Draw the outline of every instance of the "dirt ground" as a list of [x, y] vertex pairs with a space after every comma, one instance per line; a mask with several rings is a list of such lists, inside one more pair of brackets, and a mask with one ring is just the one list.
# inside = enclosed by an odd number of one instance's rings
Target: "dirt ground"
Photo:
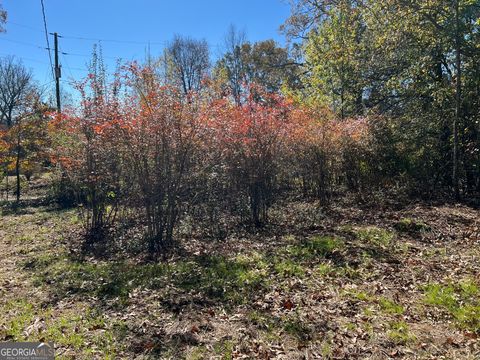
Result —
[[119, 239], [113, 246], [124, 249], [123, 253], [106, 257], [87, 256], [79, 252], [77, 244], [82, 225], [76, 211], [57, 209], [40, 201], [27, 202], [14, 212], [9, 206], [4, 206], [0, 229], [0, 341], [44, 340], [54, 341], [59, 359], [417, 359], [480, 359], [480, 210], [465, 205], [416, 203], [401, 207], [360, 206], [351, 201], [337, 201], [327, 208], [319, 207], [317, 203], [293, 200], [270, 211], [271, 224], [257, 232], [244, 230], [230, 233], [223, 241], [201, 239], [197, 236], [182, 235], [182, 250], [166, 261], [148, 263], [140, 256], [127, 256], [133, 243], [132, 239]]

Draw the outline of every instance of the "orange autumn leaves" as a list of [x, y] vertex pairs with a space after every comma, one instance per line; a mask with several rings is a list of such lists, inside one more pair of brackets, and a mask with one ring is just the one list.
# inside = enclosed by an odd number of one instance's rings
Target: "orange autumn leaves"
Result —
[[[105, 93], [96, 97], [92, 96], [88, 97], [84, 88], [89, 84], [83, 82], [81, 91], [83, 98], [81, 111], [66, 110], [62, 115], [57, 115], [49, 128], [55, 131], [61, 129], [65, 136], [72, 136], [78, 141], [86, 141], [85, 137], [94, 138], [110, 138], [114, 141], [128, 143], [130, 135], [160, 126], [171, 127], [167, 132], [179, 131], [178, 137], [188, 136], [180, 132], [185, 131], [191, 136], [193, 131], [198, 134], [197, 146], [211, 146], [220, 147], [225, 151], [241, 151], [245, 154], [255, 155], [255, 152], [268, 149], [274, 151], [280, 147], [290, 148], [294, 145], [313, 145], [321, 141], [328, 141], [329, 146], [339, 146], [344, 139], [355, 142], [364, 141], [368, 136], [369, 123], [366, 118], [338, 120], [326, 109], [314, 109], [298, 104], [277, 94], [270, 94], [255, 86], [249, 89], [249, 95], [241, 106], [237, 106], [227, 97], [215, 98], [193, 94], [187, 100], [171, 87], [157, 84], [150, 78], [151, 74], [148, 69], [131, 65], [123, 76], [126, 80], [123, 85], [134, 87], [138, 90], [120, 96]], [[55, 158], [64, 163], [71, 163], [66, 154]], [[113, 86], [120, 87], [118, 78]], [[167, 125], [174, 118], [176, 123]], [[200, 138], [204, 143], [199, 145]], [[93, 82], [92, 78], [87, 79]]]
[[342, 148], [352, 148], [368, 140], [369, 123], [366, 119], [336, 120], [330, 112], [322, 108], [317, 109], [300, 104], [280, 94], [272, 94], [256, 85], [245, 86], [241, 105], [227, 95], [220, 95], [211, 89], [185, 95], [173, 86], [163, 84], [153, 71], [134, 64], [123, 68], [108, 87], [93, 76], [80, 84], [81, 106], [55, 115], [49, 126], [54, 145], [53, 160], [59, 164], [72, 183], [85, 210], [86, 228], [90, 234], [104, 233], [99, 228], [113, 226], [112, 221], [119, 219], [114, 215], [123, 208], [136, 207], [143, 220], [151, 252], [159, 252], [171, 243], [175, 226], [187, 209], [195, 214], [205, 214], [205, 218], [213, 219], [226, 212], [244, 219], [248, 217], [257, 227], [268, 221], [268, 210], [285, 189], [301, 185], [305, 190], [312, 186], [323, 186], [324, 171], [333, 172], [342, 167]]

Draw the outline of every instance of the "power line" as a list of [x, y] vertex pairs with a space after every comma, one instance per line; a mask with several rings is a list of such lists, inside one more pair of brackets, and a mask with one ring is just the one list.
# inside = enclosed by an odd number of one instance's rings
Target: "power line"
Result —
[[71, 70], [66, 57], [62, 51], [61, 54], [62, 55], [67, 68], [72, 79], [74, 78], [73, 74]]
[[[84, 72], [88, 72], [88, 69], [84, 68], [70, 67], [66, 56], [64, 56], [68, 54], [60, 50], [60, 53], [63, 57], [63, 59], [71, 77], [74, 78], [75, 78], [72, 72], [72, 70], [80, 71]], [[63, 49], [61, 48], [60, 48], [61, 50]]]
[[[50, 49], [50, 46], [48, 33], [47, 24], [45, 12], [44, 0], [40, 0], [41, 2], [42, 11], [44, 28], [47, 46], [47, 49]], [[52, 71], [52, 75], [55, 80], [55, 73], [53, 69], [53, 66], [52, 59], [50, 51], [48, 51], [50, 66]]]
[[[76, 36], [64, 35], [60, 35], [57, 37], [68, 39], [85, 41], [106, 42], [123, 43], [130, 44], [149, 45], [147, 44], [156, 45], [160, 45], [164, 46], [169, 43], [166, 41], [159, 42], [143, 41], [126, 40], [114, 39], [107, 39], [95, 38]], [[40, 32], [44, 32], [44, 30], [15, 22], [9, 21], [9, 24], [13, 24], [13, 25]]]
[[[54, 80], [57, 77], [53, 67], [51, 51], [56, 51], [50, 47], [45, 11], [44, 0], [41, 0], [44, 29], [43, 30], [27, 25], [14, 22], [10, 22], [11, 24], [34, 31], [40, 32], [44, 32], [47, 44], [47, 48], [30, 43], [21, 41], [7, 39], [2, 36], [0, 40], [3, 40], [48, 51], [50, 66]], [[83, 37], [77, 36], [61, 35], [57, 35], [57, 37], [76, 40], [102, 42], [107, 42], [129, 44], [135, 44], [147, 46], [154, 45], [168, 46], [168, 41], [157, 42], [147, 41], [137, 41], [113, 39], [107, 39]], [[62, 50], [60, 53], [64, 59], [71, 76], [73, 77], [72, 70], [83, 71], [88, 71], [85, 69], [77, 68], [68, 66], [67, 56], [72, 56], [90, 58], [91, 54], [90, 55], [66, 52]], [[120, 60], [123, 57], [101, 56], [106, 59]], [[34, 59], [24, 58], [23, 59], [40, 63], [44, 63]], [[213, 47], [221, 47], [220, 45], [214, 44], [209, 45]]]
[[[48, 63], [46, 62], [31, 58], [27, 57], [17, 56], [19, 55], [12, 55], [16, 58], [18, 58], [22, 60], [25, 60], [42, 64], [44, 64], [48, 65]], [[11, 54], [4, 53], [0, 53], [1, 56], [10, 56]]]
[[[128, 44], [147, 45], [145, 46], [152, 45], [156, 45], [167, 46], [169, 43], [169, 41], [137, 41], [133, 40], [113, 39], [109, 39], [95, 38], [78, 36], [70, 35], [59, 35], [58, 37], [67, 39], [85, 41], [104, 42], [121, 43]], [[40, 31], [39, 29], [26, 25], [14, 22], [9, 22], [9, 23], [32, 30], [36, 31]], [[219, 48], [224, 46], [219, 44], [208, 44], [212, 47], [216, 47]]]
[[[43, 47], [32, 43], [15, 40], [9, 39], [4, 37], [0, 37], [0, 40], [14, 43], [38, 49], [51, 51], [55, 51], [54, 49], [48, 48]], [[61, 55], [71, 56], [84, 57], [89, 58], [92, 56], [90, 55], [76, 53], [73, 53], [61, 51]], [[120, 58], [120, 57], [107, 56], [103, 56], [103, 58], [116, 60]]]
[[91, 38], [87, 37], [71, 36], [62, 35], [61, 37], [63, 38], [77, 40], [88, 41], [105, 42], [120, 43], [131, 44], [146, 45], [150, 44], [151, 45], [160, 45], [164, 46], [168, 44], [169, 43], [165, 41], [161, 42], [138, 41], [129, 40], [109, 39]]
[[[66, 56], [70, 56], [83, 57], [90, 58], [92, 57], [91, 53], [90, 55], [74, 53], [67, 52], [61, 51], [61, 54]], [[102, 55], [102, 58], [117, 60], [121, 57], [117, 57], [107, 56]], [[53, 51], [53, 49], [49, 49], [52, 51]]]
[[0, 37], [0, 41], [1, 40], [14, 43], [20, 44], [24, 46], [27, 46], [36, 48], [44, 50], [47, 49], [47, 48], [33, 44], [32, 43], [15, 40], [9, 39], [2, 37]]
[[39, 28], [33, 27], [15, 22], [9, 20], [8, 23], [9, 25], [13, 25], [21, 27], [32, 30], [44, 33], [44, 30]]
[[[157, 42], [153, 41], [138, 41], [128, 40], [110, 39], [106, 39], [94, 38], [74, 36], [62, 35], [61, 37], [63, 38], [77, 40], [87, 41], [106, 42], [121, 43], [130, 44], [147, 45], [145, 46], [152, 45], [156, 45], [167, 46], [171, 43], [168, 41]], [[219, 44], [208, 44], [213, 47], [220, 48], [224, 46], [220, 44]]]
[[[12, 55], [16, 58], [27, 61], [32, 62], [38, 63], [40, 64], [49, 65], [49, 63], [44, 61], [39, 60], [34, 58], [27, 57], [15, 55]], [[74, 67], [69, 67], [70, 70], [79, 71], [88, 72], [88, 70], [84, 68]], [[0, 52], [0, 56], [11, 56], [12, 54], [2, 52], [1, 54]], [[66, 60], [66, 57], [63, 58]]]

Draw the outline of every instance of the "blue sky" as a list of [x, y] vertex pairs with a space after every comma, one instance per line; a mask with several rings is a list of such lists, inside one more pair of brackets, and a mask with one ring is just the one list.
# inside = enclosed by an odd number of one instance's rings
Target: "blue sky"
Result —
[[[172, 38], [175, 33], [196, 38], [205, 38], [211, 46], [211, 51], [213, 58], [221, 52], [225, 34], [230, 24], [246, 31], [248, 40], [253, 41], [273, 38], [282, 45], [285, 39], [277, 30], [290, 13], [287, 0], [139, 0], [135, 1], [119, 0], [44, 0], [48, 31], [57, 33], [63, 37], [59, 39], [60, 50], [68, 54], [60, 56], [64, 86], [68, 89], [67, 81], [71, 78], [80, 78], [86, 75], [85, 65], [89, 59], [95, 39], [129, 41], [131, 43], [108, 41], [101, 41], [107, 67], [113, 71], [116, 57], [126, 60], [141, 59], [145, 57], [148, 42], [150, 42], [150, 51], [153, 56], [161, 54], [164, 44]], [[32, 69], [38, 83], [48, 88], [53, 86], [45, 37], [40, 0], [0, 0], [8, 14], [7, 32], [0, 35], [0, 56], [14, 55], [22, 59], [25, 65]], [[53, 39], [50, 35], [50, 46], [53, 47]]]

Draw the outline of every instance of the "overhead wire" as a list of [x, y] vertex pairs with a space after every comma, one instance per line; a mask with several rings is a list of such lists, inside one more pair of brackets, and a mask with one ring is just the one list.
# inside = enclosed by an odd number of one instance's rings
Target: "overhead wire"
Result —
[[[145, 46], [152, 45], [158, 45], [167, 46], [169, 43], [169, 41], [139, 41], [135, 40], [113, 39], [107, 39], [101, 38], [87, 37], [71, 35], [67, 35], [61, 34], [63, 35], [58, 35], [59, 38], [63, 38], [67, 39], [85, 41], [106, 42], [119, 43], [130, 44], [147, 45]], [[39, 31], [39, 29], [26, 25], [14, 22], [9, 22], [17, 26], [28, 28], [34, 30]], [[220, 44], [210, 44], [210, 46], [215, 47], [224, 47]]]
[[55, 80], [55, 71], [54, 71], [52, 59], [50, 51], [50, 46], [48, 33], [46, 16], [45, 11], [45, 9], [44, 0], [40, 0], [41, 2], [42, 13], [44, 28], [47, 46], [49, 59], [50, 65], [52, 71], [52, 75]]
[[138, 41], [130, 40], [108, 39], [92, 38], [75, 36], [63, 35], [60, 37], [67, 39], [77, 40], [88, 41], [104, 42], [121, 43], [129, 44], [148, 45], [160, 45], [164, 46], [168, 44], [169, 43], [165, 41], [161, 42]]
[[26, 25], [22, 24], [12, 21], [9, 20], [8, 23], [10, 25], [14, 25], [16, 26], [25, 28], [36, 31], [44, 33], [44, 29], [42, 29], [30, 26], [31, 25]]
[[47, 49], [47, 48], [34, 44], [27, 42], [15, 40], [9, 39], [4, 37], [0, 37], [0, 40], [15, 43], [20, 44], [20, 45], [32, 47], [44, 50]]
[[[50, 44], [48, 34], [47, 20], [45, 12], [45, 5], [44, 0], [41, 0], [43, 23], [44, 30], [38, 28], [16, 22], [10, 22], [8, 23], [34, 31], [45, 33], [45, 36], [47, 47], [37, 45], [32, 43], [8, 39], [3, 37], [0, 38], [2, 40], [44, 50], [47, 50], [49, 58], [49, 62], [52, 73], [53, 79], [55, 79], [55, 74], [53, 65], [51, 52], [55, 50], [50, 47]], [[170, 43], [166, 41], [139, 41], [116, 39], [107, 39], [86, 37], [65, 35], [58, 35], [59, 38], [84, 41], [106, 42], [124, 44], [135, 44], [147, 46], [154, 45], [159, 45], [166, 46]], [[70, 67], [67, 58], [70, 56], [90, 58], [91, 54], [88, 55], [79, 53], [65, 52], [62, 48], [59, 52], [71, 76], [74, 77], [72, 71], [87, 71], [89, 70], [74, 67]], [[24, 57], [18, 57], [29, 61], [46, 64], [46, 63], [35, 59]], [[106, 59], [110, 59], [117, 60], [123, 57], [103, 56]], [[214, 47], [220, 47], [220, 45], [209, 44]]]
[[[26, 57], [14, 55], [15, 58], [18, 58], [22, 60], [25, 60], [38, 63], [44, 64], [48, 65], [48, 62], [42, 61], [37, 59]], [[3, 53], [0, 53], [1, 56], [8, 56], [12, 54]]]

